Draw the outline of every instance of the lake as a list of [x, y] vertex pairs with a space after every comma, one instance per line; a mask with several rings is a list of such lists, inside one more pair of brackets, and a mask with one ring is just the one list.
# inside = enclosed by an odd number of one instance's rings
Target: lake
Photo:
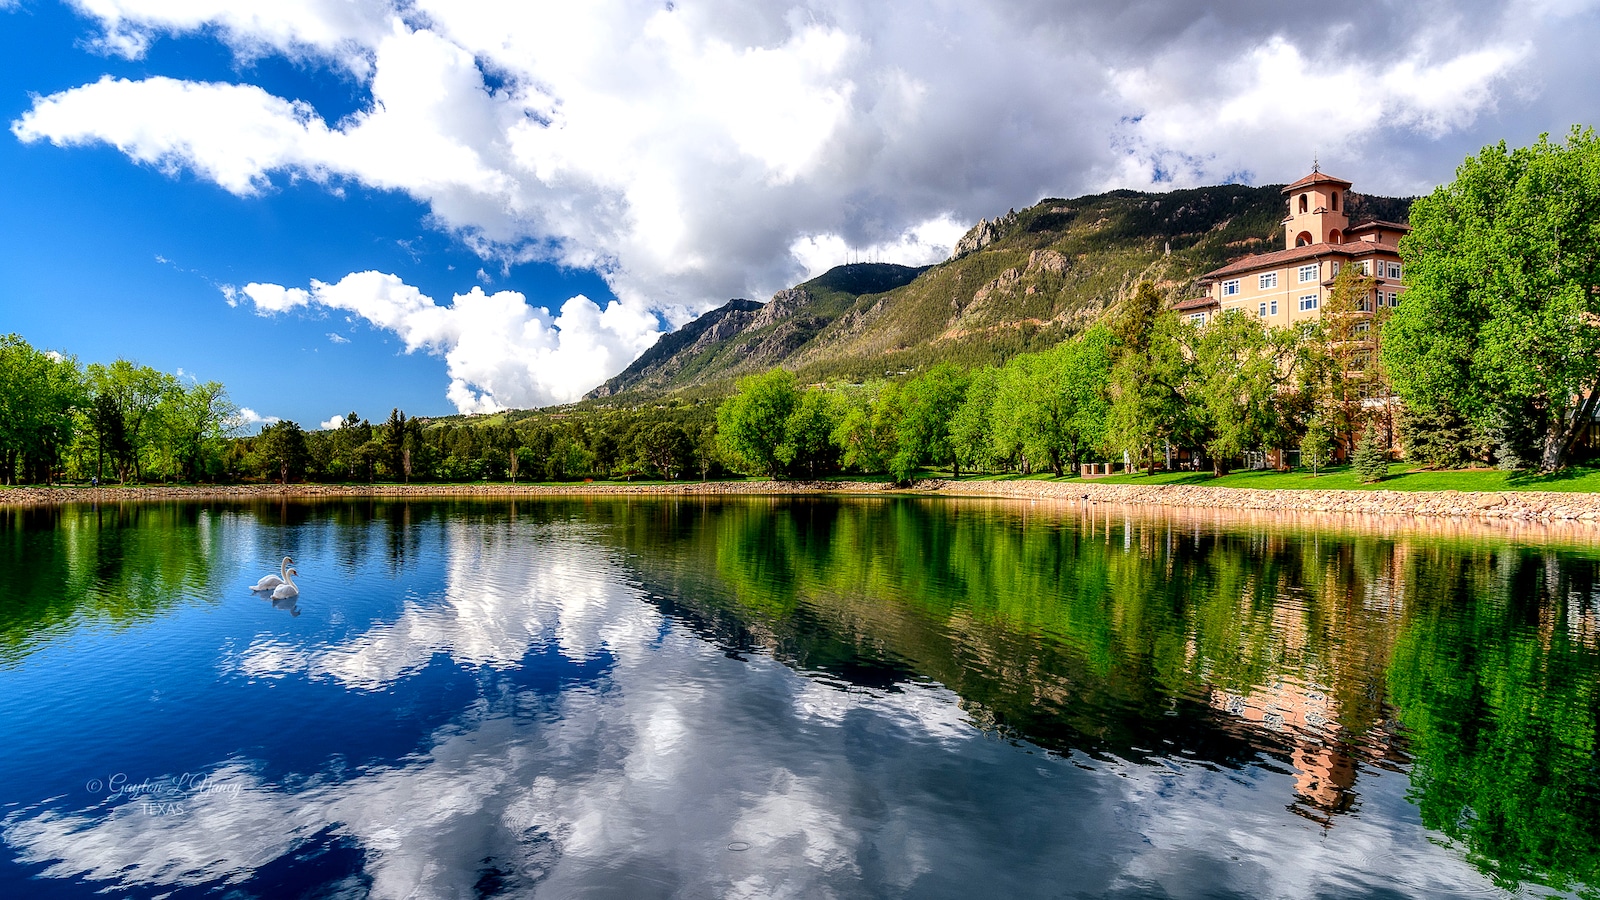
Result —
[[[1458, 524], [1416, 526], [911, 497], [592, 499], [538, 501], [118, 505], [0, 512], [0, 897], [1172, 897], [1390, 897], [1589, 895], [1600, 889], [1600, 540], [1581, 528], [1524, 537]], [[248, 589], [286, 554], [297, 560], [299, 599], [275, 602]]]

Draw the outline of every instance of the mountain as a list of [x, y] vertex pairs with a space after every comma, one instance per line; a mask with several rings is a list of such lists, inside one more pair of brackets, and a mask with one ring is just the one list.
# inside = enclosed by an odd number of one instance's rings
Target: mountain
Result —
[[[1153, 281], [1173, 302], [1194, 295], [1197, 277], [1236, 258], [1282, 246], [1282, 186], [1225, 185], [1161, 193], [1121, 190], [1069, 200], [1049, 197], [1032, 207], [978, 223], [958, 242], [949, 261], [923, 269], [880, 264], [847, 265], [777, 294], [765, 305], [736, 299], [667, 335], [623, 372], [588, 395], [592, 398], [726, 392], [736, 377], [781, 365], [796, 371], [804, 381], [861, 380], [911, 372], [945, 360], [967, 365], [998, 363], [1018, 353], [1042, 349], [1084, 329], [1144, 280]], [[1374, 219], [1406, 222], [1411, 200], [1351, 194], [1347, 206], [1352, 223]]]
[[714, 383], [770, 368], [788, 360], [864, 296], [892, 291], [913, 281], [926, 268], [870, 263], [840, 266], [798, 286], [780, 291], [766, 304], [742, 299], [733, 300], [664, 336], [622, 372], [591, 392], [588, 399], [611, 397], [625, 392], [658, 393], [705, 383]]

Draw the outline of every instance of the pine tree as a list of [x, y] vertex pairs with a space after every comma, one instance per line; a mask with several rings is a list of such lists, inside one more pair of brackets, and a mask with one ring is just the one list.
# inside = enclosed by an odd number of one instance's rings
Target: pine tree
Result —
[[1377, 483], [1387, 476], [1390, 461], [1388, 451], [1376, 428], [1369, 428], [1359, 443], [1352, 458], [1352, 464], [1362, 483]]

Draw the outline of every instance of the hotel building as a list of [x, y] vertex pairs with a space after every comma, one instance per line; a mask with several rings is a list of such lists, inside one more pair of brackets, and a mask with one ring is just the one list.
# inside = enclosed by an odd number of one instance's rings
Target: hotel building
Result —
[[1350, 226], [1347, 210], [1350, 183], [1314, 169], [1312, 173], [1283, 188], [1288, 213], [1284, 221], [1285, 249], [1246, 257], [1203, 275], [1198, 282], [1206, 294], [1179, 303], [1175, 309], [1187, 320], [1200, 325], [1224, 311], [1237, 310], [1259, 318], [1268, 326], [1280, 326], [1320, 317], [1341, 267], [1354, 264], [1374, 279], [1374, 288], [1360, 306], [1366, 311], [1397, 305], [1404, 289], [1401, 284], [1402, 264], [1396, 243], [1410, 226], [1386, 221], [1370, 221]]

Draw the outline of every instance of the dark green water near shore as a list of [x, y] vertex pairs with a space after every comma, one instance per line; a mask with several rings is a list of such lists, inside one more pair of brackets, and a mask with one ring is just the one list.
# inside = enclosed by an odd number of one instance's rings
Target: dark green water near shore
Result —
[[[1462, 893], [1595, 895], [1600, 886], [1600, 540], [1577, 528], [1536, 540], [1468, 530], [1442, 533], [1032, 504], [905, 498], [592, 499], [498, 503], [200, 504], [0, 511], [0, 896], [319, 897], [654, 896], [1427, 897]], [[286, 552], [298, 561], [301, 597], [276, 603], [246, 589]]]

